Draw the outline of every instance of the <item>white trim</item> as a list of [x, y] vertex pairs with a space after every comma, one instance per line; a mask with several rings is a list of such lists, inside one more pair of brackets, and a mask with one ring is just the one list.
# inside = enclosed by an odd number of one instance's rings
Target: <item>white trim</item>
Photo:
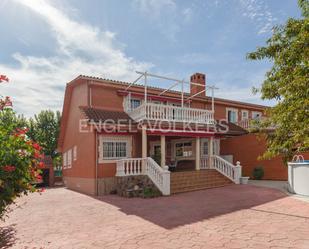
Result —
[[[209, 139], [207, 138], [202, 138], [200, 142], [201, 144], [200, 153], [201, 151], [200, 156], [203, 157], [207, 157], [209, 153]], [[207, 143], [207, 154], [204, 154], [204, 143]]]
[[254, 114], [260, 114], [260, 119], [262, 116], [262, 112], [258, 111], [252, 111], [251, 115], [252, 119], [256, 119], [254, 118]]
[[[241, 119], [242, 121], [245, 120], [249, 119], [249, 110], [243, 109], [241, 111]], [[243, 113], [247, 113], [247, 117], [245, 118], [243, 117]]]
[[[108, 135], [100, 135], [99, 138], [99, 146], [98, 144], [99, 155], [98, 162], [101, 163], [111, 163], [116, 161], [117, 160], [125, 158], [129, 158], [132, 157], [132, 136], [123, 136], [121, 135], [117, 136], [117, 135], [112, 136]], [[103, 158], [103, 142], [125, 142], [126, 144], [126, 151], [127, 157], [117, 157], [107, 158]]]
[[69, 149], [67, 152], [67, 164], [68, 168], [71, 168], [72, 166], [72, 149]]
[[76, 161], [77, 159], [77, 148], [76, 144], [73, 148], [73, 161]]
[[232, 111], [236, 112], [236, 119], [235, 123], [238, 122], [238, 109], [236, 108], [226, 107], [226, 120], [229, 121], [228, 118], [228, 111]]
[[[195, 158], [195, 142], [196, 142], [194, 138], [180, 138], [182, 139], [177, 139], [171, 140], [172, 146], [171, 150], [172, 158], [173, 160], [178, 159], [183, 160], [181, 159], [194, 160]], [[176, 156], [176, 144], [181, 143], [188, 143], [189, 141], [192, 145], [192, 155], [187, 157], [181, 156]]]

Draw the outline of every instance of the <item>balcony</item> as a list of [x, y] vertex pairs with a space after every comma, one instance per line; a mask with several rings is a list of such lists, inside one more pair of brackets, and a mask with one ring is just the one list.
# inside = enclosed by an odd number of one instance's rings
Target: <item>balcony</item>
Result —
[[187, 107], [183, 107], [168, 105], [152, 103], [147, 102], [142, 104], [136, 108], [132, 109], [126, 108], [126, 111], [131, 118], [135, 121], [138, 122], [147, 120], [154, 121], [178, 122], [190, 123], [209, 124], [209, 125], [214, 123], [214, 114], [212, 111], [208, 110], [192, 108]]

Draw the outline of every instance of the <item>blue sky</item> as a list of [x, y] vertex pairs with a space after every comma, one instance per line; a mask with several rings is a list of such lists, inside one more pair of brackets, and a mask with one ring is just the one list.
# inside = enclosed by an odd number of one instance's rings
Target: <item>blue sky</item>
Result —
[[[273, 104], [269, 102], [262, 102], [259, 97], [251, 94], [251, 87], [261, 85], [265, 72], [271, 67], [271, 62], [254, 62], [246, 60], [246, 53], [254, 50], [258, 46], [262, 46], [270, 35], [272, 26], [284, 23], [288, 17], [299, 17], [300, 15], [296, 0], [216, 0], [211, 1], [201, 0], [134, 0], [130, 1], [118, 0], [103, 1], [99, 0], [0, 0], [0, 13], [1, 17], [0, 28], [2, 34], [0, 42], [0, 73], [8, 75], [11, 80], [11, 84], [1, 85], [0, 94], [12, 96], [16, 110], [28, 116], [45, 109], [62, 110], [65, 83], [81, 74], [96, 76], [128, 81], [137, 79], [136, 70], [146, 71], [186, 79], [194, 72], [206, 73], [207, 83], [219, 87], [214, 96], [263, 104]], [[166, 83], [152, 81], [153, 85], [164, 87]]]

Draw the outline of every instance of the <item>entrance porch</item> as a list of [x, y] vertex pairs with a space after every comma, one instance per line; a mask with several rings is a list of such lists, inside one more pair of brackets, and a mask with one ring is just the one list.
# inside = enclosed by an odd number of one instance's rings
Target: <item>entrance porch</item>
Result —
[[136, 175], [147, 175], [157, 187], [163, 195], [168, 195], [175, 193], [207, 188], [212, 187], [219, 187], [233, 182], [239, 184], [241, 173], [241, 167], [238, 162], [236, 166], [219, 156], [220, 152], [220, 140], [215, 138], [213, 134], [204, 133], [203, 136], [197, 136], [197, 134], [178, 134], [174, 132], [172, 134], [164, 133], [156, 133], [148, 131], [144, 126], [142, 132], [142, 158], [126, 158], [117, 161], [116, 174], [117, 177]]

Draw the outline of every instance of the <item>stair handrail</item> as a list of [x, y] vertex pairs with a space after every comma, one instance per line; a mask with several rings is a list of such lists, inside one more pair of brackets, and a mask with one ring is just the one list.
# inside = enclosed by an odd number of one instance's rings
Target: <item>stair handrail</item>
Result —
[[157, 163], [153, 158], [149, 157], [147, 157], [145, 165], [145, 173], [162, 193], [164, 195], [170, 195], [170, 173], [167, 166], [162, 167], [159, 165]]
[[242, 166], [241, 166], [239, 161], [237, 161], [236, 165], [234, 165], [221, 157], [217, 155], [213, 155], [212, 157], [211, 155], [211, 167], [215, 169], [228, 178], [236, 184], [239, 184], [242, 173]]
[[167, 166], [162, 167], [155, 162], [150, 156], [146, 158], [128, 158], [117, 160], [116, 165], [116, 175], [121, 177], [125, 176], [138, 175], [147, 175], [158, 189], [162, 192], [163, 195], [170, 195], [170, 173]]

